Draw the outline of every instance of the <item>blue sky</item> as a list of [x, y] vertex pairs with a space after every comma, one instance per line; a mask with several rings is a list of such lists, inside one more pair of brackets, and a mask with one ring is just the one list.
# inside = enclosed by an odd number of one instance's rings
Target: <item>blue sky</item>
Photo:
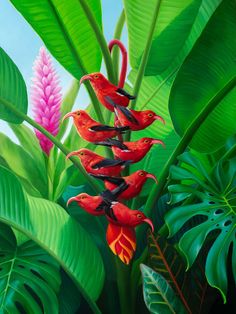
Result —
[[[32, 65], [38, 53], [39, 49], [43, 44], [41, 40], [31, 27], [11, 4], [9, 0], [1, 0], [0, 9], [0, 42], [1, 46], [17, 65], [21, 72], [26, 82], [28, 90], [29, 91], [30, 82], [32, 75]], [[109, 0], [102, 0], [103, 22], [104, 33], [107, 40], [108, 41], [113, 38], [113, 34], [117, 20], [122, 10], [122, 0], [117, 0], [113, 1]], [[54, 63], [60, 77], [63, 90], [64, 92], [68, 87], [72, 79], [72, 76], [54, 60]], [[85, 90], [82, 87], [77, 99], [80, 104], [88, 104], [89, 99]], [[5, 122], [0, 121], [0, 131], [8, 134], [11, 138], [16, 139]], [[127, 33], [124, 29], [123, 41], [127, 43]], [[29, 109], [31, 108], [29, 102]], [[29, 110], [29, 114], [32, 112]]]

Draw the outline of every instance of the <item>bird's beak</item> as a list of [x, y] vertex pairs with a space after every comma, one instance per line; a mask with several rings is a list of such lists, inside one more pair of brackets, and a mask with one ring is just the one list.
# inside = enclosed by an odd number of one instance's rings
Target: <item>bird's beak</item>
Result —
[[158, 181], [155, 175], [151, 174], [147, 174], [146, 177], [149, 178], [153, 179], [156, 183], [157, 185], [158, 183]]
[[153, 139], [151, 143], [152, 144], [161, 144], [165, 149], [165, 145], [164, 142], [158, 139]]
[[66, 119], [70, 117], [73, 117], [74, 116], [74, 112], [70, 112], [68, 113], [63, 117], [62, 122]]
[[72, 156], [77, 156], [78, 155], [78, 151], [74, 151], [70, 153], [66, 156], [66, 159], [68, 159]]
[[78, 198], [76, 197], [71, 197], [67, 202], [66, 206], [68, 207], [70, 203], [77, 201], [78, 201]]
[[83, 82], [87, 80], [91, 80], [93, 78], [89, 75], [84, 75], [80, 80], [80, 84], [84, 83]]
[[159, 120], [160, 121], [165, 125], [165, 121], [161, 116], [157, 115], [155, 115], [154, 118], [155, 120]]
[[148, 224], [149, 224], [149, 225], [151, 228], [152, 234], [154, 231], [154, 227], [152, 221], [149, 219], [147, 218], [142, 221], [145, 222]]

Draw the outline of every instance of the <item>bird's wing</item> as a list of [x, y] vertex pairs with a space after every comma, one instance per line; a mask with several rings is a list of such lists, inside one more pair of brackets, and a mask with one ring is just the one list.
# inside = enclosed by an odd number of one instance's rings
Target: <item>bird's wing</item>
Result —
[[116, 131], [117, 128], [115, 127], [110, 126], [106, 125], [97, 125], [93, 126], [89, 128], [91, 131], [96, 131], [94, 132], [101, 131]]
[[125, 182], [123, 178], [119, 177], [112, 177], [104, 175], [100, 175], [90, 174], [90, 176], [92, 176], [97, 179], [99, 179], [103, 181], [107, 181], [116, 185], [120, 185]]
[[100, 194], [104, 200], [113, 201], [117, 199], [121, 193], [122, 193], [130, 186], [123, 180], [124, 182], [114, 189], [113, 191], [107, 190], [104, 191]]
[[121, 165], [119, 166], [125, 165], [125, 166], [130, 164], [131, 162], [130, 160], [126, 161], [119, 159], [114, 159], [116, 160], [110, 159], [104, 159], [96, 163], [92, 166], [92, 169], [100, 169], [100, 168], [116, 166]]
[[118, 140], [114, 139], [108, 139], [105, 141], [95, 142], [95, 144], [100, 145], [107, 146], [109, 147], [114, 146], [120, 148], [122, 150], [129, 151], [129, 148], [122, 142]]
[[118, 88], [116, 91], [119, 95], [124, 96], [131, 100], [135, 99], [136, 97], [131, 95], [123, 89], [122, 88]]
[[135, 124], [139, 124], [139, 122], [137, 120], [128, 108], [119, 105], [114, 102], [111, 97], [107, 96], [105, 96], [106, 101], [108, 101], [110, 105], [112, 105], [113, 106], [115, 111], [120, 110], [125, 116], [129, 121]]

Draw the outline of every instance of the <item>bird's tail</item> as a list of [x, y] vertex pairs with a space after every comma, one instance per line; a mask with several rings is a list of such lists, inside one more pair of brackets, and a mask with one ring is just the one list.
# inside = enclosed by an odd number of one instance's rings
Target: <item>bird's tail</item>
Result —
[[107, 242], [109, 246], [113, 253], [119, 257], [123, 263], [128, 264], [129, 264], [133, 256], [136, 249], [136, 236], [134, 228], [127, 227], [125, 226], [121, 226], [114, 224], [110, 222], [107, 229], [106, 236]]
[[108, 189], [104, 191], [100, 194], [104, 200], [111, 201], [115, 201], [119, 196], [119, 195], [127, 189], [129, 185], [124, 182], [122, 184], [117, 187], [113, 190], [112, 191], [108, 190]]
[[122, 142], [118, 140], [114, 139], [108, 139], [105, 141], [97, 142], [94, 144], [105, 146], [111, 147], [114, 146], [120, 148], [122, 150], [128, 150], [128, 147]]

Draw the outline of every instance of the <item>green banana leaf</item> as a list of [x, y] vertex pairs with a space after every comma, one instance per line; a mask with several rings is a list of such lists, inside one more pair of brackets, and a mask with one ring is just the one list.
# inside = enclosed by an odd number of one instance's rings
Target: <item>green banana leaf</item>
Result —
[[[31, 1], [25, 0], [12, 0], [10, 1], [29, 23], [43, 40], [48, 49], [52, 54], [61, 64], [67, 70], [76, 78], [80, 79], [85, 72], [92, 72], [99, 71], [102, 58], [100, 48], [94, 32], [86, 15], [79, 1], [75, 0], [35, 0]], [[86, 0], [87, 3], [99, 27], [102, 28], [101, 7], [100, 0]]]
[[75, 282], [79, 288], [83, 296], [85, 297], [92, 307], [95, 307], [94, 301], [97, 299], [103, 286], [104, 276], [104, 269], [102, 260], [99, 252], [87, 232], [76, 222], [69, 216], [63, 208], [55, 203], [43, 199], [31, 197], [24, 192], [17, 178], [7, 169], [0, 167], [0, 220], [12, 226], [25, 234], [36, 243], [43, 248], [56, 259]]
[[[154, 75], [162, 73], [179, 53], [191, 30], [192, 25], [197, 15], [202, 0], [184, 0], [180, 1], [170, 0], [160, 1], [160, 7], [155, 24], [155, 28], [153, 36], [149, 55], [145, 71], [145, 75]], [[158, 0], [143, 1], [141, 0], [124, 0], [125, 12], [127, 21], [129, 40], [129, 49], [131, 65], [133, 69], [138, 69], [145, 48], [152, 22], [153, 16], [157, 10]]]
[[236, 35], [236, 22], [234, 14], [236, 7], [235, 1], [231, 0], [227, 1], [223, 1], [217, 8], [203, 32], [201, 36], [196, 43], [180, 69], [173, 85], [169, 101], [169, 107], [173, 123], [176, 131], [181, 136], [190, 128], [194, 121], [202, 112], [206, 112], [206, 118], [203, 119], [200, 124], [194, 126], [191, 143], [191, 147], [202, 152], [209, 152], [214, 151], [223, 146], [227, 138], [236, 132], [236, 127], [235, 123], [236, 113], [234, 104], [236, 95], [235, 83], [236, 77], [236, 65], [234, 56], [236, 52], [236, 40], [234, 34]]
[[14, 111], [10, 110], [4, 106], [8, 103], [12, 108], [16, 107], [20, 111], [25, 114], [27, 113], [28, 103], [26, 87], [25, 83], [22, 76], [17, 67], [14, 63], [5, 52], [1, 47], [0, 49], [0, 82], [1, 86], [0, 93], [0, 118], [8, 122], [18, 124], [22, 123], [24, 119], [14, 115]]

